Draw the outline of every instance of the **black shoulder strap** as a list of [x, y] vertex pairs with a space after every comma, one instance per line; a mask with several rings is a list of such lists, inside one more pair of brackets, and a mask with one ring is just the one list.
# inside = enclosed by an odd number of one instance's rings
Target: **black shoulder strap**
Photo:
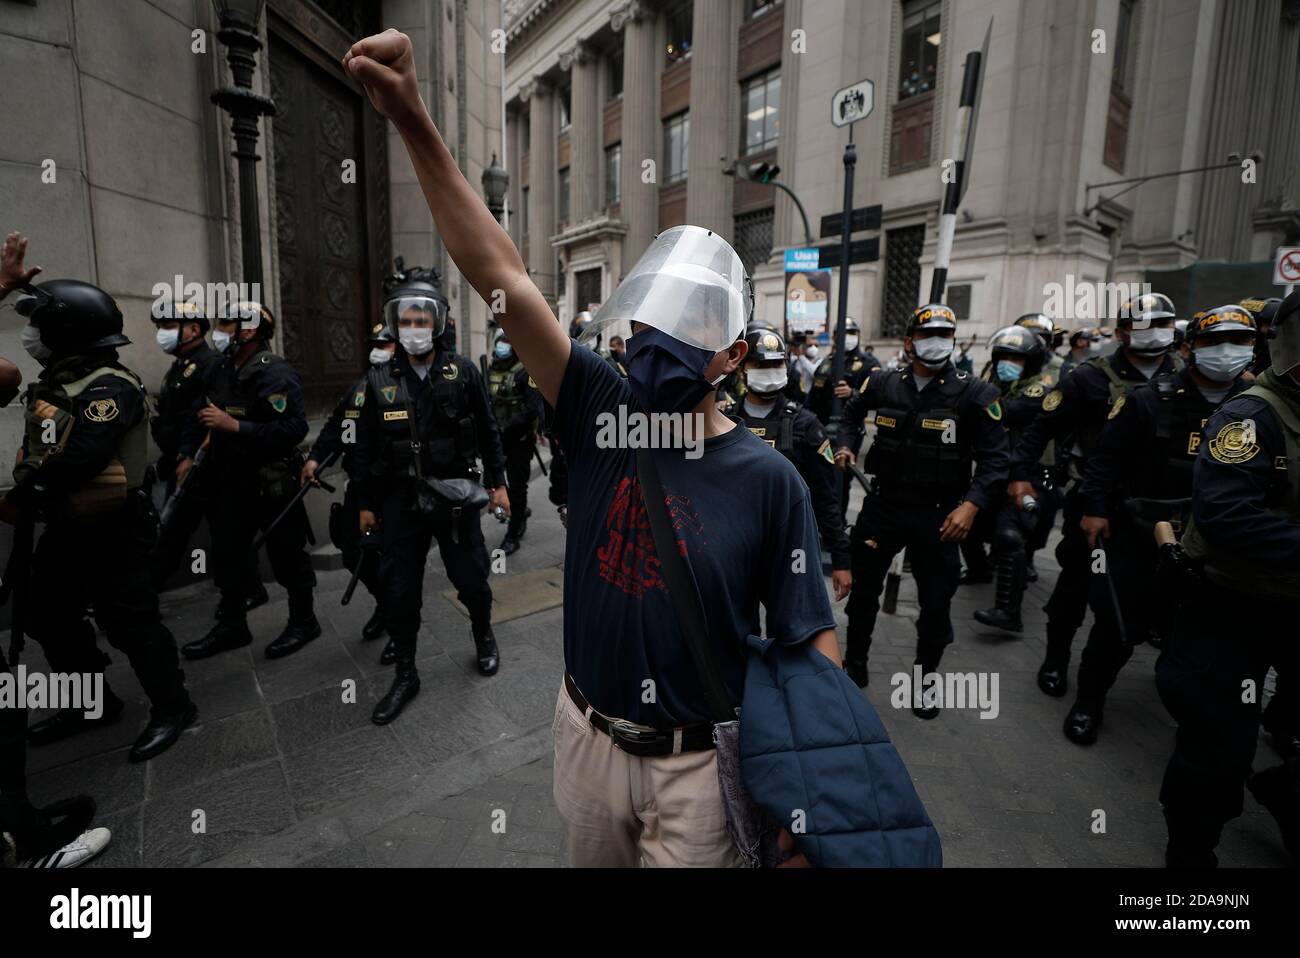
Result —
[[734, 721], [736, 717], [724, 684], [714, 650], [708, 640], [707, 620], [701, 597], [687, 558], [680, 553], [667, 511], [663, 489], [651, 451], [640, 447], [636, 453], [637, 473], [658, 559], [679, 626], [685, 638], [711, 713], [717, 723]]
[[416, 413], [407, 388], [405, 375], [397, 377], [400, 397], [407, 414], [408, 426], [410, 433], [410, 445], [414, 469], [417, 479], [424, 480], [422, 464], [422, 444], [419, 438], [416, 422]]

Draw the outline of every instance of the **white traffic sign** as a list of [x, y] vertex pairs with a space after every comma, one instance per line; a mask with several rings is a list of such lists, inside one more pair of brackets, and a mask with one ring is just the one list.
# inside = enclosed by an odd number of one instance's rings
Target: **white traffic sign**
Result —
[[868, 116], [874, 108], [874, 84], [872, 80], [866, 79], [835, 92], [832, 101], [832, 123], [838, 127], [848, 126]]
[[1276, 254], [1273, 284], [1287, 286], [1300, 284], [1300, 247], [1280, 247]]

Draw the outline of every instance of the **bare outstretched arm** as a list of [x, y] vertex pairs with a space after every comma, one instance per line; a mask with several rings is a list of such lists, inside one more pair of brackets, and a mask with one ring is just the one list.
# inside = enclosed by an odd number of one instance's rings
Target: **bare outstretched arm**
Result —
[[494, 311], [516, 351], [548, 403], [555, 404], [569, 355], [570, 342], [535, 284], [530, 279], [518, 251], [458, 167], [437, 130], [419, 94], [411, 42], [406, 35], [391, 29], [355, 43], [343, 59], [344, 70], [364, 87], [374, 107], [394, 123], [407, 148], [442, 241], [459, 270]]

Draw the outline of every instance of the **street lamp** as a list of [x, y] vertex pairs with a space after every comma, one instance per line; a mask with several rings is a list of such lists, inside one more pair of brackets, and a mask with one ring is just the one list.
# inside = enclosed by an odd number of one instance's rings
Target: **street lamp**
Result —
[[483, 172], [481, 180], [488, 209], [500, 223], [505, 208], [504, 202], [509, 183], [509, 174], [499, 165], [497, 156], [494, 151], [490, 164]]
[[232, 155], [238, 159], [240, 193], [241, 241], [244, 283], [261, 285], [262, 267], [259, 207], [256, 177], [258, 126], [259, 116], [275, 116], [276, 108], [272, 100], [255, 92], [252, 83], [257, 61], [256, 54], [263, 47], [258, 31], [265, 0], [213, 0], [219, 19], [218, 39], [227, 47], [227, 59], [235, 86], [214, 91], [209, 99], [232, 116], [231, 128], [235, 143]]

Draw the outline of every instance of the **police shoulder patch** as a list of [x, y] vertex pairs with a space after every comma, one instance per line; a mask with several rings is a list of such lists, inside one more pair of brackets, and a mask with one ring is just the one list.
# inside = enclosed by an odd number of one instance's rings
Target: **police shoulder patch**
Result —
[[353, 406], [358, 408], [364, 406], [365, 396], [365, 391], [364, 388], [359, 390], [354, 394], [353, 401]]
[[85, 410], [85, 417], [92, 422], [106, 423], [118, 417], [120, 411], [115, 399], [109, 398], [94, 401], [88, 404]]
[[1046, 390], [1042, 382], [1037, 382], [1028, 386], [1024, 391], [1024, 395], [1031, 398], [1038, 398], [1043, 396]]
[[1111, 408], [1107, 418], [1111, 420], [1115, 419], [1120, 413], [1125, 405], [1126, 399], [1126, 395], [1120, 395]]
[[833, 465], [835, 461], [833, 450], [829, 439], [824, 439], [817, 451], [824, 459]]
[[1054, 389], [1044, 397], [1042, 405], [1043, 411], [1050, 412], [1059, 407], [1063, 399], [1063, 395], [1059, 389]]
[[191, 362], [185, 368], [182, 374], [183, 378], [188, 378], [193, 375], [197, 367], [195, 363]]
[[1003, 417], [1003, 411], [999, 400], [995, 400], [984, 408], [992, 420], [1000, 422]]
[[282, 413], [286, 411], [287, 407], [287, 393], [272, 393], [267, 397], [267, 401], [277, 413]]
[[388, 386], [383, 386], [380, 391], [384, 402], [390, 404], [396, 400], [397, 387], [390, 385]]
[[1247, 462], [1257, 454], [1260, 448], [1255, 441], [1254, 424], [1243, 421], [1235, 421], [1223, 426], [1209, 444], [1209, 450], [1212, 457], [1218, 461], [1227, 464], [1237, 464]]

